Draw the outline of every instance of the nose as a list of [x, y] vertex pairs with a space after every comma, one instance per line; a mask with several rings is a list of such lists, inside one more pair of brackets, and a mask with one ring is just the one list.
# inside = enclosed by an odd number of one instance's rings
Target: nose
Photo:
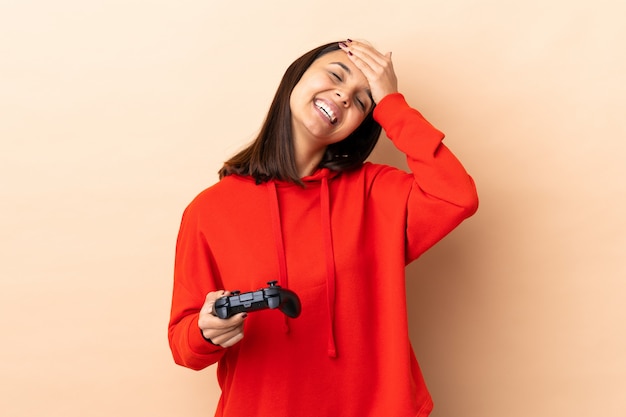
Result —
[[351, 101], [350, 98], [350, 93], [343, 90], [339, 90], [335, 93], [343, 105], [344, 107], [348, 107]]

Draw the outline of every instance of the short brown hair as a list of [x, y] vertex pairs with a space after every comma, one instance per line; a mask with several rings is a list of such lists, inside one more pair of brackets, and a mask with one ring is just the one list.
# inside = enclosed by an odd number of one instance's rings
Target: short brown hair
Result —
[[[283, 76], [270, 107], [266, 118], [256, 139], [247, 147], [225, 162], [219, 173], [220, 179], [231, 174], [248, 175], [253, 177], [258, 184], [274, 179], [290, 181], [302, 184], [296, 165], [292, 137], [290, 98], [292, 91], [303, 75], [316, 59], [328, 53], [340, 49], [337, 41], [320, 46], [304, 54], [290, 65]], [[374, 119], [371, 110], [359, 127], [347, 137], [341, 141], [328, 146], [319, 166], [338, 171], [348, 170], [361, 166], [375, 147], [381, 132], [381, 127]]]

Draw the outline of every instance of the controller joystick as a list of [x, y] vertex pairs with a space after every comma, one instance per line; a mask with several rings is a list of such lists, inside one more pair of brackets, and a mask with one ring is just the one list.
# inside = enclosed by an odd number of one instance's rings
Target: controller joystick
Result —
[[214, 307], [215, 314], [220, 318], [225, 319], [242, 312], [250, 312], [267, 309], [278, 309], [288, 317], [295, 318], [299, 316], [301, 311], [301, 304], [299, 298], [294, 292], [279, 286], [276, 281], [268, 281], [268, 287], [251, 292], [243, 293], [239, 291], [234, 291], [228, 296], [219, 297], [215, 302]]

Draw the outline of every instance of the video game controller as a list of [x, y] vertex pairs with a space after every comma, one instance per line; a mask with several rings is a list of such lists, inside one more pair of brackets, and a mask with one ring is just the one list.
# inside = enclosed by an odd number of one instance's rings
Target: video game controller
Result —
[[214, 307], [214, 311], [218, 317], [225, 319], [242, 312], [249, 312], [267, 309], [275, 309], [277, 308], [289, 317], [294, 318], [299, 317], [301, 310], [301, 304], [297, 295], [292, 291], [283, 288], [277, 285], [277, 281], [270, 281], [267, 288], [260, 289], [254, 292], [242, 293], [239, 291], [233, 291], [231, 295], [218, 298], [215, 302]]

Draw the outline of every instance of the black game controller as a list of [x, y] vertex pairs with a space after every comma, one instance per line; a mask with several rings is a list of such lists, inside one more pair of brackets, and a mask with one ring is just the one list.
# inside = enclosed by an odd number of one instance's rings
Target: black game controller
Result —
[[297, 295], [292, 291], [280, 287], [276, 281], [270, 281], [267, 288], [257, 290], [253, 292], [241, 293], [238, 291], [233, 291], [231, 295], [218, 298], [215, 302], [214, 306], [214, 310], [217, 316], [223, 319], [229, 318], [237, 313], [279, 308], [288, 317], [295, 318], [299, 316], [301, 311], [301, 304]]

